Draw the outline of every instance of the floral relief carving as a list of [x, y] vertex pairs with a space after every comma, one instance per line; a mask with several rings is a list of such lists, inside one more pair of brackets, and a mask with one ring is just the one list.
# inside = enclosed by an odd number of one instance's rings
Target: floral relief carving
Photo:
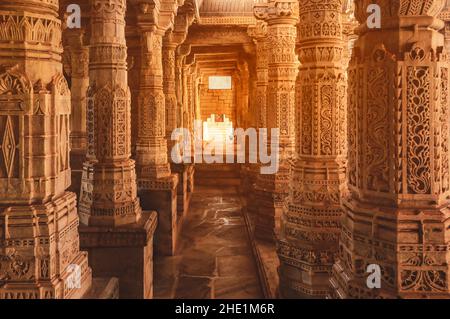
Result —
[[[340, 244], [340, 253], [334, 267], [331, 281], [334, 288], [332, 296], [339, 288], [345, 298], [419, 298], [425, 296], [448, 297], [448, 241], [444, 235], [445, 226], [440, 216], [447, 214], [449, 202], [448, 93], [448, 61], [444, 46], [443, 38], [435, 42], [430, 40], [438, 33], [430, 21], [426, 31], [418, 31], [412, 41], [401, 38], [408, 33], [408, 26], [383, 26], [376, 37], [369, 30], [364, 30], [355, 44], [349, 70], [349, 169], [348, 176], [350, 192], [342, 198], [344, 213]], [[442, 8], [443, 2], [439, 0], [421, 1], [380, 1], [374, 1], [382, 7], [382, 19], [406, 16], [414, 23], [420, 23], [425, 16], [432, 21]], [[375, 291], [368, 289], [365, 283], [365, 267], [373, 263], [381, 265], [382, 274], [382, 288]], [[363, 8], [370, 1], [358, 0], [356, 4], [356, 16], [360, 22], [364, 22]], [[393, 45], [380, 39], [394, 31], [400, 34], [400, 43]], [[367, 223], [358, 221], [363, 215]], [[348, 227], [350, 220], [357, 221]]]

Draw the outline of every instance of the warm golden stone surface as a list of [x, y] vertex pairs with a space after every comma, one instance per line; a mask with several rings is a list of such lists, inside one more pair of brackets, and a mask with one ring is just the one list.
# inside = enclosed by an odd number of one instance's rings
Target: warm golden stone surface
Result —
[[[450, 0], [50, 0], [0, 0], [0, 298], [296, 298], [450, 298], [450, 170], [449, 90]], [[208, 127], [208, 135], [230, 140], [228, 129], [279, 130], [278, 170], [273, 174], [261, 174], [262, 162], [251, 162], [248, 157], [258, 155], [258, 149], [233, 143], [231, 149], [244, 151], [246, 158], [242, 163], [213, 164], [199, 163], [199, 157], [214, 143], [199, 140], [193, 129]], [[208, 83], [212, 76], [228, 77], [232, 86], [218, 89]], [[370, 267], [380, 267], [380, 287], [370, 287]], [[80, 26], [73, 26], [77, 12], [67, 12], [68, 5], [80, 3]], [[171, 152], [181, 144], [185, 162], [180, 164]], [[173, 134], [178, 127], [188, 129], [190, 134]], [[267, 142], [260, 142], [259, 151], [271, 148]]]

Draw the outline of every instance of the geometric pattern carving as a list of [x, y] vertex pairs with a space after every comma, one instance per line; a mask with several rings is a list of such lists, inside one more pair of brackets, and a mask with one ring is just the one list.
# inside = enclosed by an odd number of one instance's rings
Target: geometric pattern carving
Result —
[[8, 179], [12, 177], [14, 161], [17, 147], [16, 142], [14, 136], [14, 130], [10, 116], [6, 116], [6, 123], [3, 136], [1, 147], [4, 163]]

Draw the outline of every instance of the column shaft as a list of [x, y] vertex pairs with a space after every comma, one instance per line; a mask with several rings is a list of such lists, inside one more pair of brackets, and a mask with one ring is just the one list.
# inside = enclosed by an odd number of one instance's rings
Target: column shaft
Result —
[[[141, 73], [138, 103], [139, 124], [136, 152], [136, 156], [139, 194], [142, 199], [142, 205], [145, 210], [157, 210], [159, 215], [159, 225], [156, 235], [156, 249], [160, 254], [171, 255], [175, 253], [178, 230], [177, 197], [178, 174], [172, 174], [168, 158], [168, 152], [166, 134], [166, 101], [172, 103], [175, 96], [173, 70], [170, 75], [171, 82], [169, 90], [171, 94], [170, 99], [166, 99], [163, 82], [164, 77], [163, 58], [163, 37], [166, 29], [162, 29], [151, 23], [143, 23], [139, 26], [141, 34]], [[175, 61], [171, 61], [172, 67]]]
[[70, 189], [79, 194], [81, 187], [81, 181], [83, 169], [83, 164], [85, 160], [87, 151], [87, 127], [86, 123], [87, 107], [87, 92], [89, 85], [89, 49], [84, 43], [84, 29], [66, 29], [63, 34], [66, 44], [65, 49], [69, 65], [71, 84], [71, 103], [72, 107], [71, 118], [71, 125], [70, 144], [71, 146], [70, 159], [72, 174], [72, 184]]
[[267, 29], [268, 39], [268, 75], [266, 123], [268, 130], [279, 129], [278, 171], [274, 174], [260, 175], [257, 182], [256, 191], [260, 205], [258, 217], [256, 223], [256, 233], [258, 237], [270, 240], [274, 240], [275, 235], [279, 230], [281, 214], [285, 207], [289, 189], [291, 162], [294, 150], [295, 129], [294, 125], [295, 91], [295, 81], [298, 70], [298, 61], [295, 51], [295, 45], [297, 33], [296, 26], [298, 19], [298, 2], [290, 0], [275, 1], [269, 1], [268, 5], [255, 6], [255, 13], [257, 17], [266, 19], [268, 25]]
[[176, 63], [176, 54], [175, 56], [177, 45], [169, 41], [171, 40], [166, 40], [163, 44], [163, 59], [164, 77], [163, 75], [164, 83], [165, 104], [166, 112], [166, 138], [168, 142], [168, 153], [170, 157], [170, 153], [172, 144], [171, 137], [172, 133], [177, 127], [177, 107], [176, 82], [176, 75], [175, 71]]
[[156, 29], [147, 30], [142, 28], [141, 48], [142, 52], [141, 59], [141, 78], [139, 98], [139, 127], [138, 140], [136, 150], [136, 158], [138, 170], [138, 176], [139, 188], [146, 189], [153, 189], [151, 183], [157, 181], [157, 179], [170, 177], [171, 173], [167, 154], [165, 97], [163, 86], [162, 40], [164, 31]]
[[346, 121], [346, 87], [345, 50], [343, 41], [342, 10], [342, 0], [331, 0], [324, 2], [312, 2], [305, 0], [300, 0], [300, 14], [298, 51], [300, 66], [296, 86], [296, 112], [297, 118], [296, 157], [288, 209], [282, 219], [282, 231], [278, 245], [278, 252], [281, 263], [280, 270], [280, 290], [284, 296], [318, 298], [327, 296], [329, 292], [329, 277], [337, 250], [341, 216], [340, 197], [345, 185], [346, 143], [347, 128]]
[[[267, 23], [263, 21], [259, 21], [253, 26], [249, 27], [248, 33], [254, 40], [256, 48], [256, 91], [254, 95], [254, 107], [255, 117], [254, 119], [258, 133], [260, 129], [266, 128], [267, 116], [267, 97], [268, 75], [268, 54]], [[247, 204], [247, 208], [248, 212], [256, 217], [259, 211], [259, 204], [255, 190], [256, 184], [259, 178], [261, 165], [259, 163], [250, 165], [250, 174], [252, 183], [251, 190]], [[255, 218], [256, 222], [261, 221], [261, 218]], [[264, 227], [264, 223], [260, 226]]]
[[111, 0], [92, 0], [91, 5], [90, 70], [90, 87], [88, 93], [88, 114], [87, 118], [88, 132], [88, 145], [87, 160], [84, 165], [80, 203], [80, 218], [85, 225], [98, 226], [132, 224], [139, 220], [141, 212], [136, 186], [135, 162], [130, 159], [131, 139], [131, 124], [130, 93], [127, 80], [127, 49], [125, 39], [125, 19], [126, 4], [125, 0], [112, 0], [114, 10], [111, 10]]

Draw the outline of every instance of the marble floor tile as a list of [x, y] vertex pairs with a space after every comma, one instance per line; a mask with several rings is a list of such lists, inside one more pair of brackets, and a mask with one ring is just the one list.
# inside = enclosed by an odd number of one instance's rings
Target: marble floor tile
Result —
[[215, 279], [213, 284], [214, 290], [214, 298], [221, 299], [253, 299], [264, 298], [258, 280], [253, 276], [251, 277], [220, 277]]
[[155, 256], [155, 272], [154, 276], [155, 288], [155, 298], [263, 298], [257, 270], [242, 210], [242, 203], [236, 187], [229, 186], [223, 187], [209, 187], [201, 186], [195, 188], [191, 201], [189, 210], [183, 225], [179, 239], [178, 250], [175, 257], [169, 257]]

